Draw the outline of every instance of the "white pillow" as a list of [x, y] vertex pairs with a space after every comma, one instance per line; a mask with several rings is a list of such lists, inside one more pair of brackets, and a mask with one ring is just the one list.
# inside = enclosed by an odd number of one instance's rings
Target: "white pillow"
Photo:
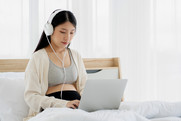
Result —
[[145, 102], [122, 102], [119, 108], [119, 110], [122, 110], [133, 111], [147, 118], [154, 118], [171, 117], [180, 117], [181, 115], [181, 102], [172, 102], [156, 101], [149, 101]]
[[0, 78], [12, 78], [10, 79], [19, 78], [24, 79], [24, 76], [25, 72], [1, 72], [0, 74]]
[[0, 121], [22, 121], [24, 117], [25, 117], [28, 115], [28, 111], [29, 109], [27, 105], [24, 100], [24, 73], [15, 73], [11, 72], [13, 73], [0, 73]]

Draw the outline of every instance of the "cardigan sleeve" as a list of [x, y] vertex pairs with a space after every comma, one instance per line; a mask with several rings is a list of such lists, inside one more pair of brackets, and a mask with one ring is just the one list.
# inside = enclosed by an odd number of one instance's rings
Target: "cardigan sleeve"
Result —
[[32, 58], [29, 62], [26, 69], [25, 74], [25, 90], [24, 95], [25, 101], [29, 107], [33, 112], [37, 112], [38, 113], [42, 110], [40, 109], [45, 109], [51, 107], [66, 107], [66, 105], [68, 101], [54, 98], [55, 97], [49, 97], [44, 95], [46, 94], [42, 94], [42, 88], [41, 84], [43, 80], [41, 80], [40, 73], [38, 69], [39, 68], [37, 64], [36, 66], [35, 58], [33, 57]]
[[80, 83], [79, 81], [80, 88], [79, 86], [80, 90], [78, 91], [80, 91], [80, 95], [84, 94], [83, 93], [83, 90], [85, 86], [87, 78], [87, 75], [84, 63], [82, 58], [80, 54], [78, 52], [77, 55], [78, 53], [78, 56], [79, 68], [80, 66], [79, 70], [81, 75], [80, 78]]

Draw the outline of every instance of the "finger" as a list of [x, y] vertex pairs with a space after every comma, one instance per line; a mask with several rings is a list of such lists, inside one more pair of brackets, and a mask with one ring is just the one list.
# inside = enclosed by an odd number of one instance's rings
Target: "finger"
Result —
[[78, 106], [78, 104], [72, 104], [77, 108]]
[[76, 108], [74, 105], [71, 105], [72, 110], [73, 109], [77, 109]]
[[78, 102], [80, 101], [76, 100], [72, 103], [78, 105], [80, 103]]
[[78, 100], [73, 101], [78, 104], [81, 102]]
[[80, 102], [80, 100], [78, 103], [79, 106]]

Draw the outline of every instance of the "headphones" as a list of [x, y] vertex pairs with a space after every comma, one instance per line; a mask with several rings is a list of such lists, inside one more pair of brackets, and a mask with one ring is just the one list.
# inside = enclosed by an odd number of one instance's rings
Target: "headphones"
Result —
[[59, 9], [55, 11], [54, 11], [50, 16], [47, 22], [44, 26], [44, 31], [47, 37], [48, 36], [49, 36], [53, 34], [54, 28], [53, 30], [53, 25], [51, 24], [53, 19], [59, 12], [63, 11], [65, 10]]

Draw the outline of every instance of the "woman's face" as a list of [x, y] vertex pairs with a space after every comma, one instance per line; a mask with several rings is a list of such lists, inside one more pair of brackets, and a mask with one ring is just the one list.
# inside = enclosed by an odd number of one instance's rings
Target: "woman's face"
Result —
[[55, 27], [53, 34], [51, 36], [51, 44], [55, 46], [57, 48], [65, 48], [72, 40], [75, 33], [75, 28], [72, 23], [71, 23], [67, 21], [68, 22], [66, 22]]

